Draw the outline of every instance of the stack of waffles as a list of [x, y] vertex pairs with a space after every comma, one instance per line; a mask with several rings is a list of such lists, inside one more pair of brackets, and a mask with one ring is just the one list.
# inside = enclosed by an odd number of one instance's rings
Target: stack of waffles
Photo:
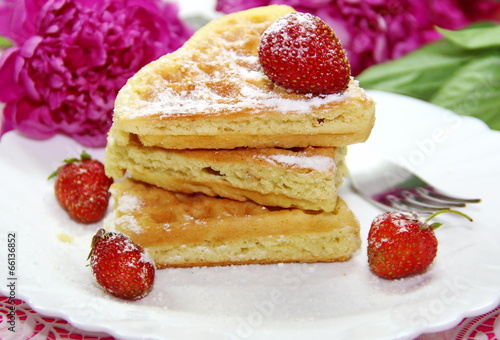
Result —
[[197, 31], [185, 45], [175, 52], [164, 56], [146, 66], [130, 79], [117, 96], [112, 128], [109, 133], [105, 159], [106, 173], [116, 180], [111, 189], [113, 200], [113, 217], [107, 219], [106, 228], [124, 233], [149, 251], [158, 268], [242, 264], [260, 264], [290, 262], [326, 262], [347, 260], [360, 247], [359, 226], [357, 218], [337, 193], [347, 173], [344, 161], [347, 145], [362, 142], [368, 138], [374, 123], [374, 103], [352, 78], [346, 91], [341, 94], [315, 96], [290, 92], [272, 83], [262, 72], [258, 59], [258, 45], [263, 31], [279, 18], [294, 10], [287, 6], [267, 6], [223, 16]]

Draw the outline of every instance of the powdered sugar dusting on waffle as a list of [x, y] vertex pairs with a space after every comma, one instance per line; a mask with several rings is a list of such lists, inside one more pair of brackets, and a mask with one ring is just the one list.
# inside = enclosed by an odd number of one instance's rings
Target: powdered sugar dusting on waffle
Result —
[[115, 223], [123, 228], [125, 228], [137, 234], [138, 234], [144, 231], [137, 221], [133, 216], [129, 215], [123, 215], [115, 219]]
[[275, 154], [277, 155], [271, 155], [263, 158], [271, 162], [275, 162], [293, 166], [306, 169], [312, 169], [316, 171], [323, 172], [331, 171], [335, 169], [335, 163], [333, 159], [329, 157], [323, 156], [307, 156], [285, 155]]
[[140, 208], [143, 204], [139, 197], [132, 195], [124, 195], [119, 197], [117, 210], [121, 212], [128, 212], [140, 209]]
[[117, 200], [117, 206], [114, 212], [106, 217], [104, 224], [108, 229], [116, 231], [115, 225], [120, 225], [125, 228], [137, 234], [144, 231], [135, 217], [131, 215], [126, 214], [138, 210], [143, 206], [144, 202], [138, 197], [134, 195], [124, 195], [120, 196], [112, 187], [110, 191], [112, 194], [114, 200]]
[[210, 60], [199, 60], [204, 54], [197, 55], [197, 61], [190, 60], [188, 54], [182, 68], [182, 73], [187, 75], [183, 81], [176, 83], [162, 79], [158, 79], [150, 84], [148, 96], [141, 98], [131, 107], [124, 105], [119, 108], [119, 114], [130, 118], [148, 115], [161, 115], [178, 116], [205, 113], [218, 114], [237, 112], [250, 109], [264, 112], [270, 110], [283, 113], [309, 113], [312, 109], [335, 102], [345, 101], [352, 97], [359, 96], [359, 88], [356, 80], [352, 79], [350, 86], [343, 94], [313, 95], [292, 93], [273, 84], [262, 71], [257, 55], [243, 55], [229, 49], [221, 52], [217, 51], [212, 51]]

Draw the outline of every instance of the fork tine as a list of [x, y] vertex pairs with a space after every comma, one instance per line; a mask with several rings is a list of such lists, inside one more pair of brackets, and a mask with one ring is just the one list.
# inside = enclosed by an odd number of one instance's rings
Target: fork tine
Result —
[[350, 171], [350, 180], [352, 188], [370, 202], [382, 209], [387, 210], [395, 209], [404, 210], [414, 210], [418, 212], [431, 213], [441, 210], [457, 207], [464, 207], [470, 203], [480, 203], [481, 199], [471, 198], [461, 198], [448, 195], [435, 188], [423, 179], [408, 169], [403, 167], [399, 164], [388, 159], [377, 150], [367, 144], [363, 143], [350, 149], [348, 164]]
[[434, 197], [427, 194], [421, 192], [420, 188], [416, 188], [415, 192], [407, 190], [401, 191], [406, 200], [435, 207], [437, 209], [448, 209], [452, 207], [465, 207], [466, 205], [465, 203], [456, 201], [451, 201], [439, 200]]
[[468, 203], [480, 203], [482, 199], [470, 198], [463, 198], [453, 197], [440, 192], [432, 187], [421, 187], [416, 189], [419, 194], [424, 197], [427, 197], [431, 199], [436, 199], [445, 202], [453, 203], [458, 204], [463, 204], [464, 206]]
[[400, 193], [403, 195], [404, 202], [405, 201], [413, 205], [424, 207], [430, 209], [439, 210], [446, 209], [450, 209], [451, 207], [450, 205], [445, 203], [446, 202], [441, 202], [426, 200], [421, 199], [418, 195], [414, 193], [407, 190], [405, 190]]
[[422, 205], [409, 202], [399, 197], [392, 195], [388, 195], [387, 199], [390, 203], [389, 209], [394, 208], [398, 210], [409, 211], [414, 211], [423, 214], [431, 214], [435, 212], [436, 210], [435, 208], [431, 208]]

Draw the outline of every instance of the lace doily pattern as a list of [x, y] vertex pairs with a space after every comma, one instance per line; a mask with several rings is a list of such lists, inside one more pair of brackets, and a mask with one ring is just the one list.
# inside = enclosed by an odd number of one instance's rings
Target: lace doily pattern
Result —
[[0, 296], [0, 339], [4, 340], [47, 339], [52, 340], [61, 339], [84, 340], [112, 340], [115, 338], [103, 333], [91, 332], [83, 331], [74, 327], [66, 321], [60, 318], [44, 316], [31, 309], [28, 304], [21, 300], [17, 299], [11, 300], [4, 296]]
[[[61, 318], [44, 316], [31, 309], [27, 303], [18, 299], [11, 300], [4, 296], [0, 296], [0, 339], [5, 340], [43, 339], [56, 340], [61, 339], [84, 340], [114, 340], [114, 338], [104, 333], [84, 331], [76, 328]], [[500, 339], [500, 306], [495, 309], [485, 314], [476, 317], [466, 318], [457, 326], [447, 331], [419, 336], [416, 340], [496, 340]], [[14, 301], [15, 309], [11, 306]]]

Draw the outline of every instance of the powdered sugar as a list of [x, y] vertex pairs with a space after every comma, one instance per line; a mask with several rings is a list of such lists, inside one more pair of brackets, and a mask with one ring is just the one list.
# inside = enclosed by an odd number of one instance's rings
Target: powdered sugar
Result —
[[[106, 218], [105, 224], [108, 228], [115, 229], [114, 225], [120, 225], [125, 228], [135, 233], [140, 233], [144, 231], [134, 216], [126, 214], [140, 209], [143, 204], [139, 197], [131, 195], [123, 195], [118, 198], [117, 207], [114, 213], [110, 215]], [[111, 190], [113, 195], [113, 199], [116, 199], [115, 193]], [[124, 215], [120, 214], [124, 212]]]
[[[145, 98], [134, 98], [134, 105], [120, 105], [118, 100], [116, 113], [132, 118], [139, 116], [160, 114], [173, 116], [188, 115], [195, 113], [229, 113], [256, 108], [260, 111], [272, 110], [284, 113], [307, 113], [312, 109], [332, 102], [346, 100], [351, 94], [349, 90], [341, 94], [335, 94], [316, 96], [290, 93], [282, 89], [278, 91], [272, 90], [273, 86], [261, 68], [256, 51], [252, 55], [232, 50], [229, 45], [223, 45], [216, 48], [210, 48], [206, 53], [196, 54], [196, 61], [192, 60], [193, 56], [186, 52], [184, 61], [179, 72], [186, 76], [178, 81], [166, 80], [157, 76], [154, 81], [147, 84], [149, 95]], [[221, 39], [216, 42], [228, 44]]]
[[139, 197], [131, 195], [124, 195], [119, 197], [118, 202], [117, 211], [119, 211], [125, 213], [137, 210], [140, 208], [143, 203], [140, 199]]
[[135, 233], [139, 233], [144, 232], [142, 228], [134, 217], [129, 215], [123, 215], [121, 216], [116, 218], [115, 221], [116, 224], [121, 226]]
[[409, 232], [408, 226], [411, 224], [416, 224], [414, 223], [419, 222], [419, 218], [417, 214], [413, 212], [399, 212], [401, 213], [396, 213], [394, 218], [393, 219], [393, 224], [399, 228], [397, 232], [398, 233]]
[[137, 250], [137, 246], [129, 239], [128, 238], [124, 240], [124, 244], [123, 252], [133, 252]]
[[307, 169], [312, 169], [320, 172], [324, 172], [329, 171], [335, 168], [335, 163], [333, 159], [329, 157], [323, 156], [307, 156], [285, 155], [271, 155], [263, 158], [269, 161], [274, 162], [280, 163], [297, 167]]
[[152, 258], [146, 249], [144, 249], [144, 250], [141, 254], [140, 262], [145, 263], [149, 263], [155, 266], [154, 260]]
[[397, 223], [396, 225], [400, 226], [399, 227], [398, 231], [396, 232], [399, 233], [408, 232], [409, 230], [407, 228], [407, 223]]
[[[315, 38], [314, 33], [317, 29], [317, 24], [312, 15], [307, 13], [290, 13], [276, 21], [266, 29], [263, 34], [262, 42], [266, 42], [265, 47], [270, 49], [274, 53], [281, 55], [292, 55], [299, 58], [307, 52], [310, 41]], [[300, 33], [293, 36], [293, 37], [289, 35], [289, 28], [292, 24], [294, 30]]]

